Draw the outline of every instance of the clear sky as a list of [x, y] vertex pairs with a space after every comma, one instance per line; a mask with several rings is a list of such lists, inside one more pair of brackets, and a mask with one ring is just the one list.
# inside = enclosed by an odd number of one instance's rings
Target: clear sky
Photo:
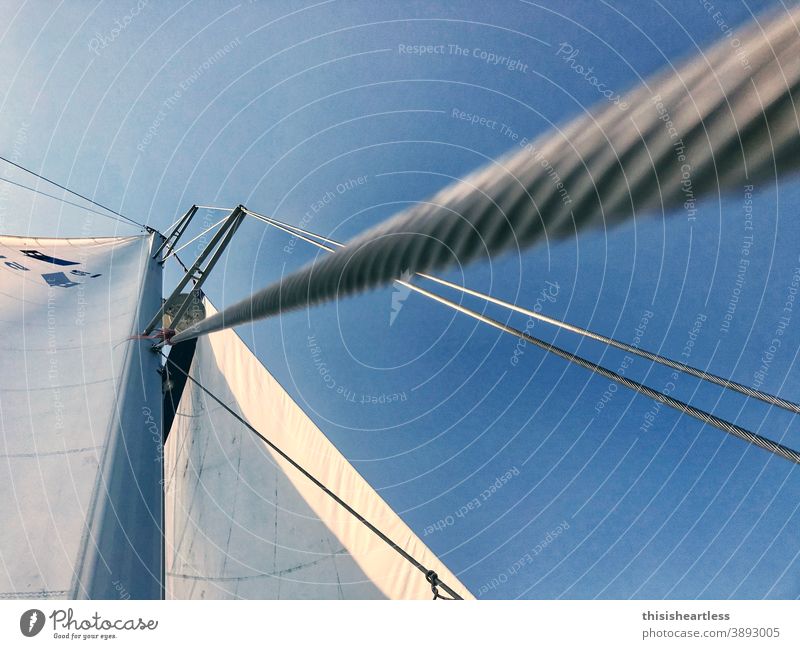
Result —
[[[533, 137], [607, 99], [573, 67], [583, 64], [614, 95], [684, 58], [777, 3], [733, 0], [523, 2], [164, 2], [28, 3], [7, 7], [0, 31], [0, 153], [154, 227], [165, 228], [193, 203], [229, 206], [241, 204], [343, 241], [515, 146], [512, 134]], [[245, 341], [357, 468], [474, 593], [484, 597], [796, 598], [800, 593], [800, 469], [621, 388], [611, 394], [608, 382], [449, 310], [391, 287], [240, 329]], [[789, 179], [755, 188], [751, 228], [745, 191], [702, 202], [693, 223], [682, 213], [640, 215], [635, 222], [449, 272], [451, 279], [678, 359], [798, 401], [800, 312], [785, 308], [800, 268], [797, 213], [800, 181]], [[791, 415], [682, 377], [672, 384], [671, 372], [536, 323], [531, 332], [792, 447], [800, 448], [800, 425]], [[245, 224], [206, 290], [219, 308], [311, 260], [316, 252], [257, 222]], [[134, 229], [0, 182], [0, 232], [63, 236], [137, 233]], [[525, 330], [526, 319], [492, 307], [486, 311]], [[3, 178], [30, 184], [32, 178], [2, 166]], [[785, 317], [779, 346], [757, 375]], [[194, 234], [216, 217], [201, 213]], [[168, 291], [179, 276], [174, 266], [166, 274]], [[743, 245], [752, 263], [740, 270]]]

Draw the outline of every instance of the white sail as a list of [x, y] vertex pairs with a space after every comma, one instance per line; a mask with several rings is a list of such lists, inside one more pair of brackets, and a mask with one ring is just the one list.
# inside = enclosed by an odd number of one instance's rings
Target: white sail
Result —
[[[167, 596], [173, 598], [315, 598], [364, 598], [431, 599], [431, 589], [426, 576], [272, 450], [193, 382], [188, 380], [166, 446]], [[438, 577], [465, 599], [473, 596], [369, 485], [281, 387], [231, 329], [199, 339], [190, 374], [204, 387], [226, 404], [427, 568], [437, 571]]]
[[113, 598], [118, 597], [151, 598], [161, 596], [162, 529], [160, 406], [161, 391], [158, 356], [149, 351], [150, 344], [128, 340], [159, 307], [161, 294], [161, 269], [151, 258], [154, 236], [94, 239], [52, 239], [2, 236], [0, 240], [0, 418], [0, 521], [0, 598]]

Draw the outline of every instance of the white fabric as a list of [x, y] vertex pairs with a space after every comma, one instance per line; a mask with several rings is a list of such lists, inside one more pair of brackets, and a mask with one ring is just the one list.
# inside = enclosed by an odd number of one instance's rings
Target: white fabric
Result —
[[[161, 555], [160, 438], [160, 381], [157, 357], [146, 349], [146, 343], [126, 340], [157, 308], [161, 295], [160, 268], [149, 259], [153, 236], [97, 239], [52, 239], [5, 237], [0, 238], [0, 480], [0, 597], [158, 597], [160, 593]], [[156, 430], [145, 415], [149, 406]]]
[[[173, 598], [358, 598], [431, 599], [431, 591], [424, 575], [261, 441], [189, 380], [166, 446], [167, 596]], [[357, 472], [273, 378], [231, 329], [199, 339], [191, 373], [199, 382], [429, 569], [465, 598], [473, 598], [469, 592]]]

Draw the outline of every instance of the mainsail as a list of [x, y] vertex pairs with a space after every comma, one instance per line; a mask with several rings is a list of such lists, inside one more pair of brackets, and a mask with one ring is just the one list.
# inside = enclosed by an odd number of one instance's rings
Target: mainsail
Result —
[[[173, 598], [341, 598], [431, 599], [431, 587], [423, 574], [316, 485], [266, 445], [211, 396], [209, 392], [258, 430], [395, 542], [464, 598], [472, 595], [361, 476], [274, 379], [231, 329], [199, 339], [188, 381], [166, 445], [167, 596]], [[213, 307], [207, 303], [206, 312], [214, 313]]]
[[156, 235], [115, 238], [56, 239], [0, 236], [0, 356], [3, 360], [0, 376], [0, 494], [0, 560], [0, 598], [158, 598], [161, 594], [162, 521], [159, 357], [144, 343], [129, 340], [159, 307], [162, 291], [160, 266], [151, 258]]
[[[0, 477], [2, 529], [0, 533], [0, 598], [160, 598], [165, 592], [172, 598], [430, 598], [432, 589], [422, 565], [462, 597], [472, 596], [326, 438], [231, 330], [199, 340], [164, 458], [162, 439], [162, 356], [153, 350], [153, 341], [138, 336], [161, 305], [161, 268], [154, 253], [159, 240], [150, 235], [119, 238], [75, 239], [0, 237], [0, 336], [4, 371], [0, 375]], [[240, 415], [330, 489], [328, 494], [258, 438], [209, 394]], [[332, 492], [396, 544], [394, 548], [330, 496]], [[165, 525], [163, 492], [167, 500]]]

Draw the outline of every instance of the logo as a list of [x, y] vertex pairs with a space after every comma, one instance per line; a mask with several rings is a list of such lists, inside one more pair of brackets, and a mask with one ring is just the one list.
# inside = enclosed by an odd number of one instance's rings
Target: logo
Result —
[[20, 621], [20, 629], [23, 635], [27, 637], [31, 637], [35, 636], [43, 629], [45, 622], [45, 616], [43, 612], [37, 609], [30, 609], [22, 614]]

